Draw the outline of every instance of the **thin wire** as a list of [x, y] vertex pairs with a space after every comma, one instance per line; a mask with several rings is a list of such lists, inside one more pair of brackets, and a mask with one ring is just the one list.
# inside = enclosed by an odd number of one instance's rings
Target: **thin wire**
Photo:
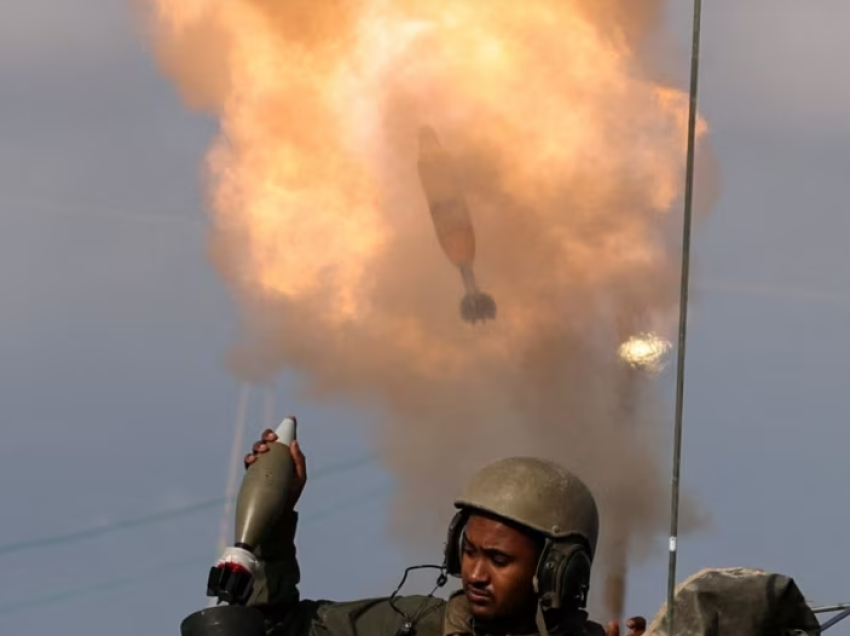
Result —
[[846, 603], [841, 603], [830, 605], [819, 606], [815, 606], [811, 607], [813, 613], [827, 613], [850, 609], [850, 602]]
[[[40, 548], [62, 545], [127, 529], [154, 524], [190, 515], [205, 510], [220, 506], [226, 501], [226, 497], [219, 497], [167, 511], [150, 514], [101, 526], [86, 529], [37, 539], [16, 542], [0, 546], [0, 556]], [[373, 463], [376, 459], [371, 455], [366, 455], [361, 457], [329, 466], [325, 469], [316, 471], [314, 480], [361, 467]]]
[[[184, 559], [167, 563], [142, 573], [117, 578], [87, 586], [65, 590], [26, 600], [0, 605], [0, 615], [7, 615], [24, 609], [44, 606], [66, 601], [96, 593], [113, 590], [138, 583], [153, 577], [160, 577], [163, 573], [176, 571], [186, 567], [210, 563], [210, 555], [207, 553], [203, 555], [198, 554]], [[393, 490], [391, 486], [384, 486], [369, 491], [363, 495], [349, 500], [343, 503], [334, 505], [305, 516], [301, 527], [315, 523], [325, 518], [354, 507], [380, 501], [379, 496]]]
[[695, 138], [699, 61], [701, 0], [694, 0], [691, 66], [690, 73], [689, 111], [684, 206], [680, 301], [679, 329], [678, 338], [673, 463], [669, 549], [667, 622], [668, 636], [674, 636], [674, 602], [676, 578], [680, 477], [684, 391], [684, 373], [686, 341], [692, 210], [693, 180], [695, 153]]
[[224, 502], [224, 498], [220, 497], [176, 509], [115, 522], [107, 525], [85, 529], [79, 531], [50, 536], [37, 539], [16, 542], [0, 546], [0, 556], [39, 548], [43, 548], [66, 544], [123, 530], [162, 522], [189, 515], [219, 506]]

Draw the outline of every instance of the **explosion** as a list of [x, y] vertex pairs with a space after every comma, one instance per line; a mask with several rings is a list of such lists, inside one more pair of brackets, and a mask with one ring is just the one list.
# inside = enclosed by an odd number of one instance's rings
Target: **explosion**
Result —
[[[242, 337], [227, 356], [231, 368], [242, 379], [261, 383], [287, 367], [301, 374], [310, 398], [343, 397], [375, 400], [384, 413], [374, 441], [399, 480], [393, 525], [411, 548], [440, 546], [458, 484], [483, 462], [504, 455], [533, 454], [559, 460], [583, 476], [597, 495], [603, 520], [600, 569], [621, 572], [625, 560], [645, 557], [666, 522], [666, 486], [659, 470], [660, 402], [652, 387], [623, 382], [617, 322], [632, 310], [669, 330], [678, 303], [680, 214], [687, 125], [687, 96], [677, 87], [657, 80], [640, 52], [645, 41], [659, 36], [662, 2], [615, 0], [321, 0], [148, 0], [157, 58], [190, 107], [215, 113], [222, 133], [207, 155], [212, 262], [241, 307]], [[478, 326], [458, 318], [457, 273], [440, 252], [417, 173], [418, 133], [432, 128], [454, 159], [477, 235], [476, 277], [499, 301], [498, 317]], [[628, 537], [628, 556], [612, 546]], [[708, 127], [700, 117], [697, 135], [703, 141]], [[618, 395], [627, 383], [629, 411]], [[698, 166], [704, 169], [704, 146], [701, 142]]]

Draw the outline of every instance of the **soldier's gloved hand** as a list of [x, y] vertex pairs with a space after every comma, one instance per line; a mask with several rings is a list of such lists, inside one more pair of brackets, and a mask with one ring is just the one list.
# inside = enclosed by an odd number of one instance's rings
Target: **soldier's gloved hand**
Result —
[[[301, 495], [306, 484], [307, 477], [306, 466], [306, 459], [297, 440], [294, 440], [290, 446], [290, 449], [294, 464], [295, 474], [289, 499], [287, 503], [287, 509], [292, 510], [295, 506]], [[252, 452], [246, 455], [244, 459], [244, 464], [246, 469], [255, 461], [259, 455], [269, 450], [268, 444], [277, 441], [277, 436], [274, 431], [270, 429], [266, 429], [262, 434], [261, 439], [255, 442], [252, 447]]]

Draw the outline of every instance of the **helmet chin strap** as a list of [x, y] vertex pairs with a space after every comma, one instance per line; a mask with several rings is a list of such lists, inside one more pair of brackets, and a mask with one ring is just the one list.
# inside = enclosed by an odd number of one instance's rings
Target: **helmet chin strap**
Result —
[[545, 618], [543, 613], [542, 604], [538, 602], [537, 605], [536, 618], [536, 622], [538, 630], [540, 636], [550, 636], [548, 629], [546, 625]]
[[542, 604], [538, 601], [536, 615], [536, 625], [540, 636], [573, 636], [583, 633], [583, 629], [581, 627], [587, 619], [587, 613], [580, 610], [576, 612], [563, 616], [556, 626], [550, 629], [546, 622]]

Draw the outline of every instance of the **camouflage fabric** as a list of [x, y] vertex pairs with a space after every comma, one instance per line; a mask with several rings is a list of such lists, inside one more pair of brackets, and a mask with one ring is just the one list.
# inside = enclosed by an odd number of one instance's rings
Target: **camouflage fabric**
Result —
[[[819, 636], [821, 631], [817, 620], [792, 578], [758, 569], [738, 568], [705, 569], [693, 575], [677, 588], [674, 598], [673, 633], [678, 636]], [[671, 636], [666, 602], [647, 630], [646, 636]]]
[[[298, 514], [293, 512], [283, 518], [257, 551], [263, 567], [255, 582], [255, 588], [248, 605], [258, 609], [265, 615], [267, 636], [401, 636], [405, 634], [406, 617], [414, 618], [414, 630], [408, 636], [488, 636], [481, 630], [473, 631], [466, 599], [462, 592], [452, 594], [448, 600], [417, 595], [373, 598], [343, 602], [301, 599], [299, 593], [300, 572], [294, 542]], [[604, 636], [604, 627], [587, 620], [582, 636]]]

